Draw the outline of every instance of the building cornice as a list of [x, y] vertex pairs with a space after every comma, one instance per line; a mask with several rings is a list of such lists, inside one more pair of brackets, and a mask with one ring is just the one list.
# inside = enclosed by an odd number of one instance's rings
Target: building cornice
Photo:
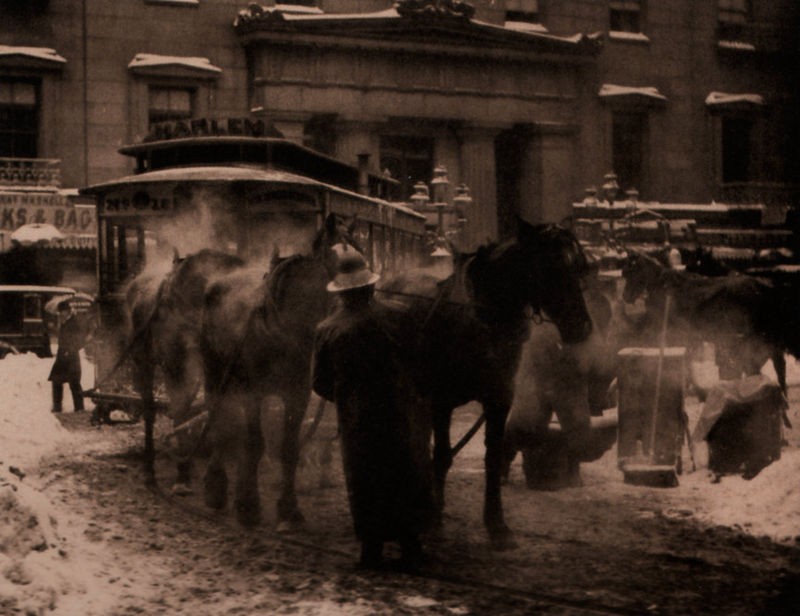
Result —
[[406, 7], [368, 14], [334, 14], [312, 15], [286, 13], [253, 5], [238, 14], [234, 26], [241, 42], [246, 46], [256, 43], [285, 44], [374, 50], [399, 51], [431, 55], [490, 58], [529, 61], [592, 61], [602, 46], [601, 36], [580, 34], [570, 37], [561, 37], [539, 32], [525, 32], [474, 20], [465, 13], [452, 13], [446, 6], [459, 6], [467, 3], [452, 2], [448, 3], [417, 2], [405, 3]]

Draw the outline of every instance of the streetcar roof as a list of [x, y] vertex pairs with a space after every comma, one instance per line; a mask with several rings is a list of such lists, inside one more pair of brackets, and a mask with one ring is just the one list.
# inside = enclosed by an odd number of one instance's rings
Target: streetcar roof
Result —
[[238, 165], [208, 165], [202, 166], [173, 167], [121, 177], [114, 180], [81, 188], [80, 194], [97, 194], [107, 192], [111, 190], [142, 185], [178, 182], [193, 182], [205, 184], [222, 184], [231, 182], [258, 183], [265, 183], [308, 186], [351, 196], [358, 199], [393, 209], [424, 220], [425, 216], [404, 205], [364, 195], [302, 175], [280, 170], [261, 167]]
[[54, 286], [30, 285], [0, 285], [0, 293], [38, 293], [71, 295], [76, 293], [75, 289], [66, 287]]
[[[182, 160], [194, 165], [209, 164], [277, 164], [299, 173], [313, 176], [326, 181], [337, 177], [336, 185], [357, 182], [359, 171], [357, 167], [339, 159], [280, 136], [219, 135], [194, 135], [152, 140], [121, 147], [118, 152], [130, 156], [143, 157], [149, 161], [148, 168], [153, 169], [167, 168], [180, 165]], [[366, 172], [370, 182], [385, 185], [399, 185], [398, 180], [382, 174]], [[166, 158], [155, 156], [156, 152], [173, 152]], [[194, 152], [188, 158], [186, 152]]]

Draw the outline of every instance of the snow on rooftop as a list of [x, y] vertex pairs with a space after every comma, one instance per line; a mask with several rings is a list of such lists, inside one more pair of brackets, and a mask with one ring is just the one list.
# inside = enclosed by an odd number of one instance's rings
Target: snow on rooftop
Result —
[[631, 87], [612, 84], [603, 84], [598, 94], [601, 97], [607, 97], [633, 95], [638, 95], [659, 100], [665, 101], [666, 97], [660, 93], [656, 87]]
[[[264, 13], [279, 12], [285, 21], [313, 21], [336, 20], [364, 20], [403, 19], [394, 7], [380, 11], [367, 13], [325, 13], [321, 10], [303, 6], [279, 4], [274, 7], [262, 7]], [[471, 23], [478, 26], [537, 36], [542, 36], [555, 40], [577, 44], [587, 36], [581, 33], [570, 36], [558, 36], [550, 34], [544, 25], [525, 22], [518, 22], [510, 21], [499, 25], [475, 19], [469, 19]], [[247, 11], [240, 12], [240, 17], [249, 17]]]
[[172, 56], [144, 53], [138, 53], [129, 64], [127, 68], [136, 68], [160, 66], [170, 65], [175, 66], [182, 66], [199, 70], [216, 73], [222, 72], [222, 69], [212, 64], [207, 58], [201, 57], [179, 56]]
[[304, 5], [298, 5], [290, 3], [279, 3], [275, 5], [274, 10], [282, 12], [287, 12], [305, 14], [324, 14], [323, 10], [317, 7], [313, 7]]
[[66, 59], [58, 54], [54, 49], [48, 48], [0, 45], [0, 56], [10, 56], [19, 55], [51, 62], [66, 63]]
[[722, 105], [738, 103], [749, 103], [755, 105], [764, 105], [765, 103], [763, 96], [753, 93], [744, 93], [732, 94], [720, 92], [710, 92], [705, 101], [705, 104], [709, 106]]

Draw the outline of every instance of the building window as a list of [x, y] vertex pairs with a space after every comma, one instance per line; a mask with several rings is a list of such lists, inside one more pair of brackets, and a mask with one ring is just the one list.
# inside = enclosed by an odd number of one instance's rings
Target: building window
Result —
[[644, 184], [645, 176], [644, 163], [646, 159], [647, 113], [631, 112], [614, 112], [612, 119], [612, 147], [613, 169], [618, 177], [618, 182], [622, 190], [628, 190], [634, 188], [641, 191]]
[[719, 38], [723, 40], [737, 41], [745, 37], [745, 33], [746, 27], [750, 20], [750, 5], [749, 0], [718, 0], [718, 16]]
[[751, 136], [753, 127], [752, 119], [737, 117], [722, 117], [722, 183], [741, 182], [750, 181], [750, 162], [752, 146]]
[[194, 89], [186, 88], [151, 87], [149, 93], [148, 120], [150, 126], [160, 122], [192, 119], [193, 115], [195, 93]]
[[641, 0], [611, 0], [609, 4], [610, 14], [610, 31], [638, 33], [642, 32], [642, 4]]
[[37, 147], [39, 128], [38, 84], [34, 81], [12, 80], [0, 80], [0, 157], [35, 158], [39, 155]]
[[428, 183], [432, 179], [433, 165], [434, 138], [407, 136], [380, 136], [380, 167], [382, 171], [388, 171], [392, 177], [400, 182], [395, 194], [391, 195], [395, 199], [408, 200], [413, 192], [414, 183], [421, 181]]
[[718, 0], [718, 20], [720, 24], [744, 24], [749, 21], [750, 13], [749, 0]]
[[540, 23], [539, 4], [539, 0], [507, 0], [506, 4], [505, 21], [536, 23]]

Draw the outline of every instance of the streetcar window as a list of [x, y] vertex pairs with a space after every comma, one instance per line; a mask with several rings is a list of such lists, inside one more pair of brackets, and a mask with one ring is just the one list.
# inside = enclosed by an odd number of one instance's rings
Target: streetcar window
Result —
[[123, 281], [134, 276], [142, 271], [146, 262], [146, 249], [148, 244], [144, 228], [139, 225], [114, 224], [104, 221], [103, 243], [100, 249], [105, 266], [101, 274], [104, 279], [103, 287], [110, 290], [114, 289]]
[[41, 297], [38, 295], [26, 295], [24, 302], [24, 317], [26, 320], [30, 319], [37, 320], [41, 320]]
[[378, 225], [372, 225], [371, 232], [371, 244], [372, 268], [375, 273], [381, 274], [384, 269], [384, 259], [385, 255], [384, 244], [384, 228]]

